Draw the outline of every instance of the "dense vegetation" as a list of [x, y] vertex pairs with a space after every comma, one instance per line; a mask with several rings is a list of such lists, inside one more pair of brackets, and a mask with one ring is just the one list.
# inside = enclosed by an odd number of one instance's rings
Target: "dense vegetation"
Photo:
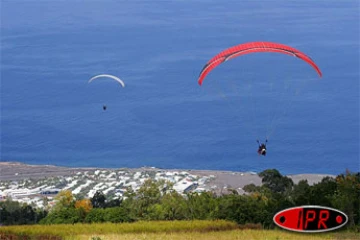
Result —
[[272, 218], [275, 213], [285, 208], [301, 205], [321, 205], [336, 208], [346, 213], [349, 218], [348, 227], [352, 228], [360, 225], [360, 173], [347, 172], [339, 175], [335, 178], [326, 177], [320, 182], [310, 186], [305, 179], [296, 184], [289, 178], [280, 174], [276, 169], [262, 171], [259, 175], [262, 179], [263, 186], [256, 186], [251, 184], [244, 187], [247, 195], [238, 195], [237, 191], [229, 189], [229, 194], [218, 196], [210, 192], [200, 193], [188, 193], [185, 197], [172, 190], [171, 184], [163, 182], [146, 181], [137, 192], [127, 191], [125, 200], [107, 200], [104, 194], [98, 192], [90, 199], [75, 199], [70, 191], [62, 191], [56, 197], [57, 203], [50, 211], [40, 210], [8, 200], [0, 203], [0, 222], [5, 225], [38, 223], [43, 224], [51, 224], [100, 223], [109, 222], [114, 223], [147, 220], [213, 220], [220, 219], [233, 221], [239, 224], [260, 224], [264, 228], [274, 228]]

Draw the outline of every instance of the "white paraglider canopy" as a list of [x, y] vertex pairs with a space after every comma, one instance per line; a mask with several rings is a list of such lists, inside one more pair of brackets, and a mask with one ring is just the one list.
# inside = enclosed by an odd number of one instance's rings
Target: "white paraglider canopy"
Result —
[[113, 79], [121, 84], [122, 87], [125, 87], [125, 83], [119, 78], [113, 75], [107, 74], [99, 74], [101, 75], [97, 75], [91, 78], [88, 82], [89, 83], [96, 79], [101, 78], [109, 78]]

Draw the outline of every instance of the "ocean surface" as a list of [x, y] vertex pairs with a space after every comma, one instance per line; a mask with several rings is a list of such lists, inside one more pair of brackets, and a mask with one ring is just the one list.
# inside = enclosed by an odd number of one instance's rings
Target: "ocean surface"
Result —
[[[202, 169], [241, 171], [260, 171], [274, 167], [284, 174], [313, 173], [340, 174], [346, 170], [359, 171], [359, 65], [359, 21], [359, 1], [314, 0], [280, 1], [225, 1], [185, 0], [181, 1], [57, 0], [1, 0], [1, 140], [1, 161], [18, 161], [31, 164], [51, 164], [64, 166], [119, 167], [133, 167], [152, 166], [163, 168]], [[232, 46], [253, 41], [271, 41], [290, 45], [309, 55], [321, 69], [324, 76], [320, 79], [313, 68], [300, 59], [288, 55], [272, 53], [255, 53], [239, 57], [222, 64], [209, 74], [201, 87], [197, 83], [198, 76], [205, 63], [220, 51]], [[89, 79], [98, 74], [114, 74], [127, 84], [123, 89], [116, 81], [104, 78], [88, 83]], [[257, 140], [264, 141], [269, 138], [267, 157], [257, 156]], [[107, 106], [106, 112], [101, 108]]]

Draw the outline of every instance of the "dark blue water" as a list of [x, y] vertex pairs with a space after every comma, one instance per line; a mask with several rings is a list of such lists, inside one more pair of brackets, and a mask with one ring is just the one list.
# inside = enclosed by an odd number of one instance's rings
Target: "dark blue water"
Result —
[[[259, 171], [270, 168], [275, 168], [286, 174], [299, 173], [324, 173], [339, 174], [347, 169], [359, 172], [359, 3], [355, 1], [183, 1], [66, 1], [3, 1], [1, 3], [1, 161], [18, 161], [34, 164], [51, 164], [67, 166], [128, 167], [154, 166], [164, 168], [203, 169], [216, 169], [240, 171]], [[197, 86], [197, 77], [206, 61], [223, 49], [238, 44], [258, 40], [279, 42], [295, 47], [312, 57], [325, 75], [320, 79], [312, 68], [301, 60], [287, 55], [262, 53], [243, 56], [224, 63], [207, 76], [202, 87]], [[123, 89], [116, 82], [105, 79], [87, 83], [92, 76], [103, 73], [114, 74], [127, 84]], [[256, 138], [263, 140], [269, 138], [268, 155], [262, 158], [257, 155]], [[108, 109], [103, 112], [102, 105], [107, 104]]]

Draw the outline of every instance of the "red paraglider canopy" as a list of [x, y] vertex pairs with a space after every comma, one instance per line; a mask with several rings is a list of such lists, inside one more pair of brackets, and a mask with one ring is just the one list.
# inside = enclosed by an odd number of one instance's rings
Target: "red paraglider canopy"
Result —
[[277, 43], [269, 42], [249, 42], [251, 43], [246, 43], [231, 47], [221, 52], [208, 61], [206, 65], [205, 65], [200, 73], [198, 81], [199, 85], [202, 85], [202, 83], [208, 73], [217, 66], [226, 61], [233, 58], [246, 54], [258, 52], [274, 52], [286, 54], [294, 56], [299, 58], [303, 60], [312, 66], [316, 70], [321, 78], [322, 74], [319, 68], [311, 58], [302, 52], [296, 49], [286, 45]]

